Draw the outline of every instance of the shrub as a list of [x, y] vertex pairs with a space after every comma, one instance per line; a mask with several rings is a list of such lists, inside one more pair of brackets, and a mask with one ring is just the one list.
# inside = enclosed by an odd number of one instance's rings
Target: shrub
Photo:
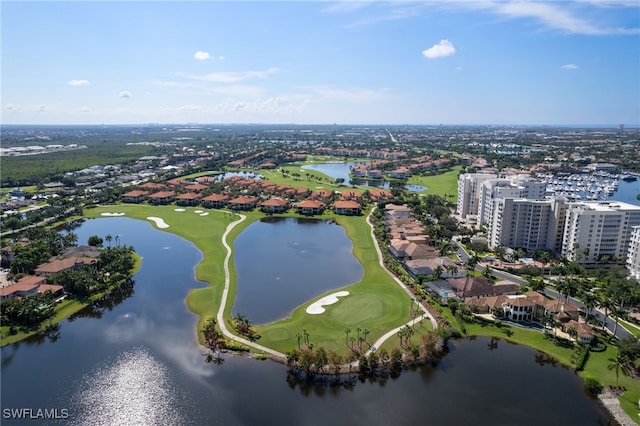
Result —
[[585, 380], [585, 389], [593, 395], [597, 395], [601, 393], [603, 389], [603, 385], [595, 379], [588, 376]]

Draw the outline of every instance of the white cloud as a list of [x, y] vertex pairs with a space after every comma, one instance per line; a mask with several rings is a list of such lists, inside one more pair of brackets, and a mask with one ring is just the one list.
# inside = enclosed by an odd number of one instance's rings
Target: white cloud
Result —
[[214, 83], [236, 83], [242, 81], [253, 79], [267, 79], [271, 75], [280, 71], [278, 68], [268, 68], [270, 69], [259, 71], [251, 71], [229, 72], [219, 72], [202, 75], [184, 75], [179, 73], [180, 76], [195, 80], [204, 81]]
[[431, 59], [449, 56], [454, 55], [456, 50], [453, 44], [447, 39], [442, 39], [439, 43], [434, 45], [430, 48], [423, 51], [422, 54], [427, 58]]
[[571, 64], [566, 64], [561, 66], [562, 69], [569, 70], [575, 70], [579, 68], [578, 65], [570, 63]]
[[587, 34], [596, 35], [604, 32], [592, 24], [584, 20], [574, 16], [568, 11], [551, 4], [534, 2], [510, 2], [498, 4], [496, 8], [496, 12], [512, 17], [534, 17], [551, 27], [568, 31], [572, 33]]
[[118, 97], [123, 98], [130, 98], [132, 95], [133, 94], [129, 91], [121, 91], [120, 93], [119, 91]]
[[77, 87], [86, 86], [90, 85], [90, 82], [88, 80], [82, 79], [75, 79], [67, 82], [68, 85], [71, 86]]
[[85, 106], [84, 105], [81, 109], [81, 112], [86, 113], [91, 112], [91, 109], [89, 107]]
[[46, 112], [47, 110], [47, 106], [45, 105], [38, 105], [36, 108], [36, 112]]
[[204, 51], [198, 51], [193, 55], [194, 59], [201, 60], [205, 60], [212, 59], [211, 55], [208, 52]]
[[16, 112], [20, 110], [21, 108], [22, 107], [18, 105], [14, 105], [10, 103], [6, 105], [5, 109], [10, 112]]

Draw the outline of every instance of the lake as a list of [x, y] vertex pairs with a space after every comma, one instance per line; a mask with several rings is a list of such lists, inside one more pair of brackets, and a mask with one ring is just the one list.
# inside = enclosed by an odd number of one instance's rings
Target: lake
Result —
[[249, 318], [254, 324], [262, 324], [286, 317], [296, 307], [328, 291], [356, 283], [363, 277], [364, 270], [352, 253], [353, 246], [344, 229], [332, 221], [312, 219], [280, 218], [266, 218], [248, 226], [234, 241], [234, 265], [237, 272], [237, 292], [232, 310], [233, 314], [241, 313]]
[[[135, 285], [129, 297], [114, 304], [61, 323], [58, 339], [53, 341], [45, 337], [2, 347], [2, 409], [67, 409], [68, 418], [57, 420], [58, 424], [93, 425], [325, 425], [329, 424], [406, 425], [422, 424], [455, 425], [465, 424], [484, 425], [507, 424], [530, 425], [551, 424], [605, 425], [610, 417], [599, 402], [584, 395], [581, 378], [528, 348], [486, 338], [453, 341], [449, 352], [436, 367], [426, 366], [405, 371], [397, 380], [359, 382], [352, 389], [303, 386], [287, 382], [285, 366], [275, 363], [225, 355], [223, 365], [207, 364], [196, 339], [196, 318], [186, 307], [185, 300], [189, 289], [205, 285], [194, 278], [194, 267], [203, 257], [192, 244], [170, 233], [154, 230], [148, 222], [122, 218], [87, 220], [76, 232], [83, 243], [92, 235], [119, 235], [121, 244], [133, 245], [143, 258], [142, 268], [134, 277]], [[29, 419], [28, 424], [50, 424], [55, 422]], [[3, 411], [2, 424], [24, 424], [5, 418]], [[286, 222], [284, 226], [305, 227], [309, 224]], [[281, 254], [291, 257], [291, 249], [287, 248]], [[319, 243], [317, 251], [328, 249]]]
[[[352, 179], [349, 175], [353, 166], [357, 164], [362, 164], [364, 163], [346, 162], [341, 163], [332, 163], [312, 164], [300, 166], [303, 169], [315, 170], [325, 174], [335, 179], [342, 178], [347, 185], [366, 186], [372, 186], [386, 189], [390, 188], [390, 182], [382, 179], [378, 180], [374, 180], [362, 178], [356, 178]], [[412, 184], [406, 184], [405, 189], [412, 192], [420, 192], [426, 190], [428, 187]]]

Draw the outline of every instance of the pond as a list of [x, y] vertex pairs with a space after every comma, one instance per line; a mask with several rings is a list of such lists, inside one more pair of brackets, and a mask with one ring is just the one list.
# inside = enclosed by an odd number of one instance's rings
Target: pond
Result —
[[[449, 352], [435, 367], [427, 366], [407, 370], [397, 379], [359, 382], [351, 389], [301, 386], [287, 381], [285, 367], [276, 363], [224, 355], [222, 365], [205, 364], [204, 351], [196, 343], [196, 317], [186, 308], [185, 299], [189, 289], [204, 285], [194, 279], [194, 267], [203, 257], [192, 244], [170, 233], [154, 230], [148, 222], [122, 218], [87, 220], [76, 230], [82, 243], [92, 235], [119, 235], [122, 244], [133, 245], [143, 258], [142, 268], [134, 277], [135, 285], [129, 297], [99, 311], [99, 315], [83, 316], [61, 323], [58, 339], [39, 338], [2, 348], [2, 425], [25, 424], [4, 416], [4, 409], [65, 409], [68, 418], [56, 421], [28, 420], [28, 424], [150, 425], [155, 424], [188, 425], [325, 425], [329, 424], [408, 425], [515, 424], [520, 425], [563, 424], [594, 426], [608, 423], [609, 415], [598, 402], [585, 395], [581, 379], [537, 351], [495, 339], [481, 338], [451, 342]], [[313, 239], [319, 251], [328, 249]], [[305, 227], [309, 224], [289, 223], [293, 227]], [[296, 253], [290, 259], [302, 259]]]
[[[372, 186], [380, 188], [388, 189], [391, 187], [390, 182], [382, 179], [373, 179], [351, 178], [349, 175], [353, 166], [357, 164], [362, 164], [364, 163], [348, 162], [344, 162], [342, 163], [328, 163], [304, 165], [300, 168], [319, 171], [335, 179], [342, 178], [347, 185], [366, 186]], [[409, 191], [414, 192], [426, 191], [427, 187], [421, 185], [407, 184], [403, 187]]]
[[353, 246], [344, 229], [332, 221], [312, 219], [280, 218], [267, 218], [249, 225], [234, 241], [234, 261], [237, 274], [237, 292], [232, 310], [232, 314], [241, 313], [257, 324], [264, 324], [287, 316], [296, 307], [328, 291], [356, 283], [363, 277], [364, 270], [352, 253]]

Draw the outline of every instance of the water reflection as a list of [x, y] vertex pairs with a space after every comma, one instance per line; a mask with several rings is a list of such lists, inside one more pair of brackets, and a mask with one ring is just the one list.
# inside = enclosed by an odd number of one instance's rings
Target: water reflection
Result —
[[237, 273], [237, 293], [232, 310], [233, 314], [241, 313], [257, 324], [273, 321], [287, 316], [293, 309], [311, 299], [331, 290], [355, 283], [362, 278], [364, 270], [352, 253], [352, 244], [342, 227], [330, 221], [314, 219], [275, 218], [271, 217], [252, 224], [237, 237], [234, 243], [234, 260]]
[[187, 418], [181, 412], [177, 403], [175, 384], [170, 378], [166, 366], [142, 347], [120, 354], [116, 361], [100, 368], [86, 376], [73, 399], [76, 412], [72, 414], [79, 424], [104, 425], [175, 425], [188, 424]]

